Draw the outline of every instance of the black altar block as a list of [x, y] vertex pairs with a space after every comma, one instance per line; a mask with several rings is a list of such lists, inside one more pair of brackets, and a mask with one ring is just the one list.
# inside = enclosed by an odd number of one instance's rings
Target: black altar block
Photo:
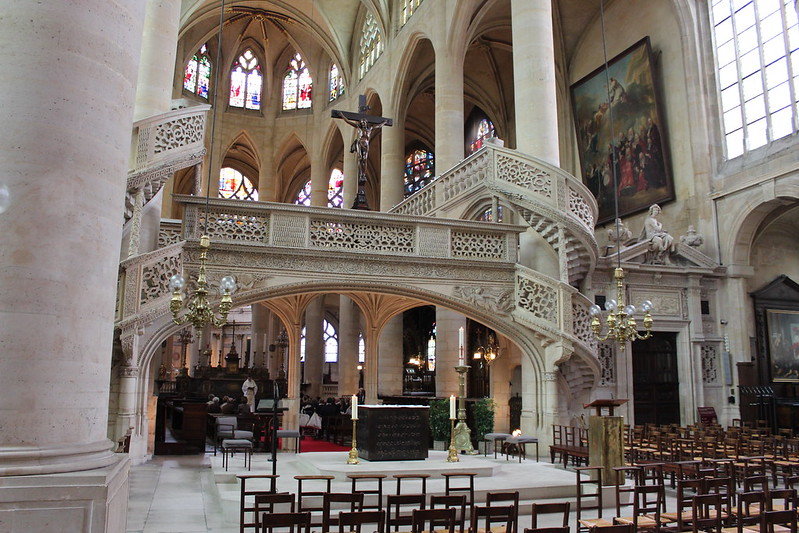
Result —
[[429, 430], [429, 406], [419, 406], [377, 405], [372, 406], [363, 405], [358, 407], [357, 438], [358, 453], [360, 458], [370, 461], [423, 460], [428, 457]]

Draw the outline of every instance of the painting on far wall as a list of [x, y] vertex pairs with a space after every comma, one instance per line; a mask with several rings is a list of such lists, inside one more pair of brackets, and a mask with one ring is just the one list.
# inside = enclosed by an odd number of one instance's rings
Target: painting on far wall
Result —
[[799, 381], [799, 312], [784, 310], [767, 310], [767, 322], [771, 375], [772, 382], [785, 381], [795, 382]]
[[[654, 203], [661, 204], [674, 198], [674, 189], [665, 142], [666, 137], [655, 88], [650, 41], [647, 36], [608, 62], [607, 73], [604, 64], [571, 86], [571, 91], [581, 168], [582, 181], [596, 197], [599, 209], [598, 225], [615, 219], [614, 197], [618, 199], [618, 216], [623, 217], [646, 209]], [[617, 157], [612, 157], [613, 148]]]

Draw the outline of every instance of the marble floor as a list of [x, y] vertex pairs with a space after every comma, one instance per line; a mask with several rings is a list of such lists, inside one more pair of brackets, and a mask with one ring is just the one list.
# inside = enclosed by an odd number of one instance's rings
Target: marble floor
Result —
[[[157, 456], [147, 463], [131, 467], [127, 531], [146, 533], [239, 533], [239, 481], [235, 475], [248, 473], [243, 466], [243, 457], [239, 455], [232, 458], [229, 471], [222, 469], [221, 455], [214, 456], [211, 450], [203, 455], [177, 456]], [[427, 461], [413, 461], [406, 464], [363, 462], [359, 465], [346, 465], [347, 452], [312, 453], [296, 454], [284, 452], [277, 455], [278, 491], [296, 492], [295, 475], [325, 473], [337, 476], [331, 489], [335, 492], [350, 492], [351, 486], [345, 475], [352, 472], [363, 473], [383, 470], [388, 476], [383, 486], [384, 493], [394, 493], [396, 485], [390, 474], [398, 472], [426, 471], [431, 473], [427, 486], [428, 494], [444, 492], [444, 482], [440, 472], [447, 470], [477, 471], [479, 475], [475, 480], [476, 500], [480, 501], [488, 491], [520, 490], [521, 504], [520, 528], [530, 527], [529, 502], [574, 500], [575, 472], [553, 464], [543, 458], [538, 464], [532, 457], [521, 462], [501, 457], [461, 456], [461, 463], [446, 463], [446, 452], [431, 451]], [[255, 454], [250, 474], [272, 473], [272, 465], [267, 454]], [[605, 517], [615, 515], [613, 489], [605, 489]], [[547, 517], [542, 526], [557, 525], [554, 518]], [[673, 491], [667, 490], [670, 499], [669, 508], [673, 507]], [[403, 484], [403, 492], [413, 492], [410, 483], [407, 489]], [[575, 519], [573, 511], [570, 522], [574, 531]]]

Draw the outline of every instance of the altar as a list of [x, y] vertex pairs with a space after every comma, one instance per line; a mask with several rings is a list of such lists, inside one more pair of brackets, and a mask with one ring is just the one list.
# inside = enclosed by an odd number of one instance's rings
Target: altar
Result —
[[427, 458], [430, 437], [429, 416], [429, 406], [395, 405], [359, 405], [356, 435], [359, 458], [371, 461], [423, 460]]

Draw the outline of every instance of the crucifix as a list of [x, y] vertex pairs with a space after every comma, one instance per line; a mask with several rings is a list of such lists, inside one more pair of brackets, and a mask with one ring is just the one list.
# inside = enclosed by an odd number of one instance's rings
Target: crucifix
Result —
[[370, 139], [373, 133], [380, 130], [384, 126], [393, 126], [392, 119], [365, 114], [371, 108], [366, 103], [366, 95], [359, 95], [359, 104], [357, 113], [332, 109], [331, 117], [341, 119], [357, 129], [357, 136], [351, 146], [350, 153], [357, 153], [358, 165], [358, 187], [355, 201], [352, 206], [353, 209], [369, 210], [365, 194], [365, 185], [367, 180], [366, 171]]

